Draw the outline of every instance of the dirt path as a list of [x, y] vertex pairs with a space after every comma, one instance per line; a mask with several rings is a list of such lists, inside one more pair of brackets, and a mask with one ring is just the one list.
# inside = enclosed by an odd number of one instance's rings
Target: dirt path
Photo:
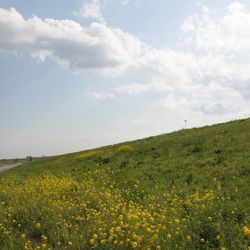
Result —
[[18, 163], [14, 164], [7, 164], [1, 165], [0, 163], [0, 172], [6, 171], [7, 170], [18, 166], [22, 164], [23, 163]]

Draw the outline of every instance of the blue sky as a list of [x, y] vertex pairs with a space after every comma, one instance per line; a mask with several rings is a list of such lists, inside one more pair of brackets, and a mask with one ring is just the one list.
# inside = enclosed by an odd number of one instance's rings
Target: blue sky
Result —
[[0, 158], [49, 155], [71, 152], [118, 142], [140, 138], [181, 129], [184, 125], [184, 120], [188, 119], [188, 127], [201, 126], [250, 116], [250, 1], [213, 0], [209, 1], [126, 0], [46, 1], [28, 1], [24, 0], [8, 1], [2, 0], [0, 4], [0, 141]]

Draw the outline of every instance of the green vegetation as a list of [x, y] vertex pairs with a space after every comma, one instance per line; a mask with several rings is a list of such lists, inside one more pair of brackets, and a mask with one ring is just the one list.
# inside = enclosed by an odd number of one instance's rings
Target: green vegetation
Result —
[[82, 152], [36, 160], [6, 172], [0, 175], [0, 249], [159, 249], [249, 249], [250, 239], [250, 118], [202, 128], [185, 130], [168, 134]]

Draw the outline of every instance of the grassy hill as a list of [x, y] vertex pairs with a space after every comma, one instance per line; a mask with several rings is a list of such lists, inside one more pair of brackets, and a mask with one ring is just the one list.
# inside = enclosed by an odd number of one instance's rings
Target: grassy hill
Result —
[[0, 175], [0, 249], [7, 249], [197, 249], [249, 249], [250, 239], [250, 118], [202, 128], [184, 130], [172, 133], [76, 153], [42, 159], [28, 163]]

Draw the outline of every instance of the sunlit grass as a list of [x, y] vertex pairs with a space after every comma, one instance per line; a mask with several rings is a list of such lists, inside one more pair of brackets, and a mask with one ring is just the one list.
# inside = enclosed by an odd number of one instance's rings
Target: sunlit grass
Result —
[[51, 158], [30, 163], [0, 175], [0, 249], [140, 249], [248, 249], [250, 245], [249, 188], [250, 159], [249, 144], [250, 121], [246, 120], [198, 130], [182, 131], [177, 133], [110, 147]]
[[[231, 201], [230, 196], [225, 197], [221, 188], [216, 180], [211, 180], [214, 184], [214, 189], [205, 190], [187, 194], [183, 192], [176, 193], [175, 188], [167, 187], [165, 192], [158, 195], [145, 194], [143, 189], [138, 188], [138, 186], [133, 187], [138, 193], [142, 200], [133, 201], [127, 198], [130, 194], [130, 189], [123, 189], [121, 183], [108, 184], [102, 176], [103, 170], [97, 169], [92, 173], [87, 173], [81, 181], [67, 175], [58, 177], [50, 173], [44, 173], [33, 178], [29, 178], [24, 182], [20, 183], [15, 179], [6, 181], [0, 185], [1, 203], [0, 209], [1, 213], [0, 223], [1, 239], [0, 237], [1, 248], [10, 249], [68, 248], [77, 249], [127, 249], [131, 248], [138, 249], [193, 249], [198, 247], [202, 249], [210, 248], [222, 248], [228, 245], [228, 240], [225, 236], [229, 233], [233, 238], [229, 240], [241, 248], [247, 247], [247, 239], [250, 233], [248, 226], [243, 223], [244, 227], [234, 226], [239, 212], [237, 203]], [[228, 212], [226, 220], [224, 212]], [[106, 172], [112, 171], [106, 168]]]

